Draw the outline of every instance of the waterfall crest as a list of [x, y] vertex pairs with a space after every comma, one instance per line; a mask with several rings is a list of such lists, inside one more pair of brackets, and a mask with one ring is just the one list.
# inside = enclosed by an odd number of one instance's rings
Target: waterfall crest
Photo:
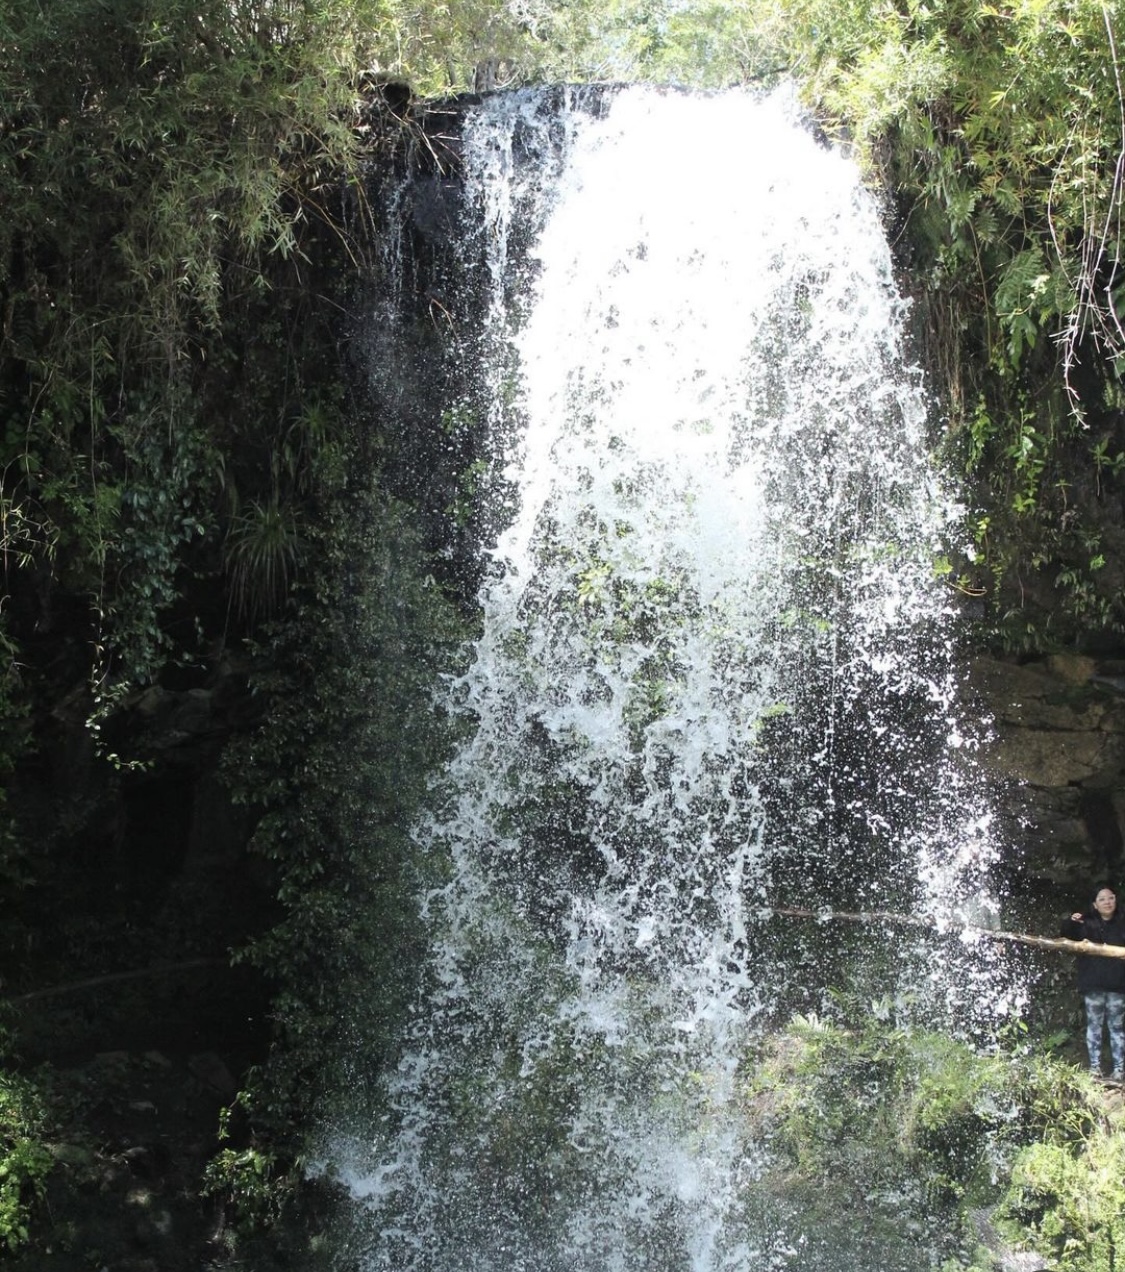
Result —
[[897, 946], [889, 969], [867, 933], [834, 950], [823, 932], [779, 932], [770, 904], [908, 910], [945, 922], [980, 892], [992, 856], [987, 809], [976, 803], [968, 730], [957, 719], [952, 607], [934, 566], [959, 515], [928, 456], [926, 393], [903, 348], [904, 314], [876, 204], [848, 160], [813, 139], [787, 94], [695, 96], [631, 88], [600, 96], [501, 94], [471, 109], [464, 127], [464, 248], [484, 284], [472, 344], [480, 360], [472, 402], [450, 405], [484, 414], [511, 510], [488, 550], [480, 632], [468, 670], [448, 684], [445, 706], [463, 721], [465, 738], [416, 834], [428, 872], [419, 901], [432, 948], [425, 989], [386, 1087], [392, 1116], [343, 1172], [378, 1220], [367, 1268], [400, 1272], [720, 1272], [747, 1272], [784, 1263], [785, 1240], [747, 1226], [744, 1196], [765, 1153], [736, 1115], [740, 1067], [749, 1037], [843, 979], [907, 996], [953, 1021], [983, 994], [986, 955], [968, 947], [936, 973], [921, 948]]

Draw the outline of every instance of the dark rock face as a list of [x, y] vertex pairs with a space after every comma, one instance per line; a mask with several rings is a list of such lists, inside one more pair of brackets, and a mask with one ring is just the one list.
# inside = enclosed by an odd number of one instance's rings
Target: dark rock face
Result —
[[[222, 750], [229, 738], [251, 726], [257, 706], [247, 687], [244, 667], [233, 673], [226, 667], [199, 674], [203, 683], [182, 689], [149, 686], [106, 725], [99, 754], [96, 740], [84, 723], [85, 710], [53, 710], [36, 747], [21, 763], [8, 794], [8, 808], [27, 843], [36, 845], [34, 887], [21, 897], [20, 918], [27, 926], [36, 957], [28, 959], [13, 937], [0, 942], [0, 973], [10, 990], [19, 991], [84, 973], [116, 971], [122, 957], [134, 966], [150, 958], [178, 960], [185, 952], [224, 955], [245, 936], [248, 917], [268, 904], [253, 873], [258, 864], [245, 851], [257, 814], [234, 803], [220, 772]], [[107, 952], [111, 932], [124, 948]]]
[[[197, 1272], [199, 1268], [224, 1266], [221, 1203], [200, 1195], [206, 1163], [212, 1152], [221, 1107], [228, 1099], [209, 1078], [216, 1072], [227, 1073], [225, 1063], [212, 1053], [199, 1057], [150, 1049], [144, 1053], [121, 1049], [80, 1058], [54, 1071], [53, 1088], [60, 1097], [56, 1128], [49, 1149], [54, 1164], [47, 1186], [47, 1205], [39, 1221], [40, 1244], [11, 1259], [13, 1272], [84, 1272], [91, 1267], [112, 1269], [116, 1272]], [[199, 1073], [199, 1060], [205, 1061], [206, 1072]]]
[[972, 661], [971, 682], [983, 713], [992, 720], [992, 735], [981, 756], [987, 770], [995, 779], [999, 796], [1002, 842], [1012, 846], [1003, 867], [1007, 876], [1020, 875], [1030, 885], [1069, 897], [1076, 889], [1080, 896], [1092, 882], [1105, 878], [1117, 884], [1122, 867], [1125, 832], [1125, 663], [1075, 655], [1056, 655], [1030, 662], [1003, 661], [982, 656]]

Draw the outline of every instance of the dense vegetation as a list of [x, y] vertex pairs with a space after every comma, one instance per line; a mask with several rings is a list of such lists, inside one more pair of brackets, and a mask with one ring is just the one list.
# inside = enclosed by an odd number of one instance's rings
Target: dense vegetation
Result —
[[[1120, 1105], [1106, 1098], [1090, 1080], [1037, 1045], [1020, 1041], [1018, 1033], [987, 1055], [959, 1041], [899, 1024], [888, 1002], [837, 1004], [830, 1017], [795, 1017], [748, 1066], [744, 1105], [753, 1125], [768, 1132], [776, 1153], [764, 1182], [813, 1220], [809, 1225], [828, 1249], [827, 1267], [840, 1258], [875, 1258], [886, 1270], [918, 1268], [921, 1249], [937, 1252], [943, 1272], [987, 1272], [994, 1267], [1047, 1266], [1070, 1272], [1111, 1272], [1123, 1235], [1125, 1197], [1119, 1165], [1125, 1142]], [[819, 1267], [819, 1250], [811, 1249], [806, 1266]], [[1047, 1259], [1042, 1265], [1027, 1253], [1028, 1246]]]
[[[386, 67], [435, 85], [461, 57], [456, 33], [436, 44], [404, 14], [379, 5], [78, 3], [12, 3], [0, 18], [0, 411], [0, 538], [5, 568], [0, 620], [0, 755], [11, 811], [0, 837], [0, 879], [6, 911], [3, 978], [8, 993], [190, 960], [241, 960], [265, 968], [278, 1060], [254, 1109], [254, 1134], [272, 1134], [264, 1155], [235, 1127], [212, 1171], [216, 1190], [270, 1197], [272, 1151], [290, 1147], [309, 1073], [330, 1051], [348, 977], [372, 975], [405, 945], [393, 884], [403, 865], [397, 840], [427, 766], [427, 678], [452, 622], [401, 506], [378, 482], [379, 437], [361, 424], [345, 388], [340, 336], [351, 283], [373, 256], [373, 231], [358, 168], [400, 127], [378, 88]], [[113, 1156], [89, 1124], [90, 1098], [36, 1104], [14, 1078], [4, 1137], [5, 1240], [14, 1249], [31, 1238], [24, 1209], [44, 1193], [43, 1138], [73, 1143], [56, 1165], [52, 1208], [67, 1207]], [[10, 1040], [24, 1063], [76, 1046], [119, 1048], [128, 1020], [169, 1011], [158, 980], [129, 982], [133, 999], [85, 998], [100, 1033], [71, 1028], [80, 1011], [39, 1024], [24, 1013]], [[221, 773], [230, 793], [211, 810], [253, 842], [260, 865], [196, 869], [210, 832], [201, 820], [194, 849], [181, 828]], [[46, 1230], [28, 1257], [93, 1257], [94, 1237]], [[267, 1010], [255, 991], [225, 1008], [229, 1021]], [[178, 709], [203, 709], [202, 727], [183, 731]], [[347, 929], [368, 913], [378, 932]], [[393, 1009], [387, 991], [372, 1015]]]
[[[0, 836], [3, 983], [8, 993], [190, 955], [239, 957], [267, 973], [274, 1051], [241, 1103], [250, 1110], [211, 1167], [211, 1188], [242, 1203], [248, 1227], [274, 1211], [307, 1118], [335, 1061], [339, 1008], [374, 971], [382, 987], [358, 1029], [376, 1047], [404, 992], [406, 825], [444, 738], [423, 707], [428, 680], [450, 655], [457, 624], [394, 482], [394, 422], [363, 423], [339, 344], [353, 276], [377, 268], [378, 235], [361, 174], [414, 128], [408, 91], [423, 96], [551, 78], [642, 78], [710, 86], [793, 78], [826, 130], [849, 143], [888, 196], [888, 215], [916, 302], [919, 348], [933, 370], [947, 424], [943, 446], [973, 498], [965, 547], [935, 567], [982, 608], [981, 639], [1014, 650], [1117, 645], [1125, 622], [1122, 175], [1125, 123], [1116, 8], [1093, 0], [853, 0], [630, 0], [412, 6], [404, 0], [8, 0], [0, 21], [0, 767], [9, 796]], [[182, 890], [155, 907], [129, 889], [114, 815], [176, 766], [144, 733], [159, 695], [220, 692], [236, 701], [222, 729], [225, 753], [192, 758], [192, 778], [221, 769], [259, 859], [248, 907], [220, 919]], [[59, 1163], [42, 1145], [60, 1130], [42, 1082], [12, 1068], [0, 1076], [0, 1247], [34, 1246], [36, 1206]], [[1050, 1139], [1021, 1162], [1022, 1181], [1059, 1153]], [[68, 769], [54, 804], [43, 794]]]

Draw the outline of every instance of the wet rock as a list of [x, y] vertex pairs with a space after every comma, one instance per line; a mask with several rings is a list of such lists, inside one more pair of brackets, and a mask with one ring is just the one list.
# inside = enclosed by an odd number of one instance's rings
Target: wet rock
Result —
[[173, 1221], [171, 1213], [164, 1207], [152, 1204], [150, 1200], [146, 1200], [143, 1204], [147, 1212], [136, 1222], [135, 1235], [138, 1244], [145, 1248], [152, 1249], [170, 1240], [173, 1235]]
[[1023, 729], [1002, 731], [990, 751], [991, 765], [1003, 776], [1046, 788], [1064, 788], [1106, 778], [1120, 770], [1123, 756], [1121, 744], [1099, 732]]
[[986, 1210], [978, 1210], [972, 1213], [973, 1223], [980, 1241], [989, 1251], [999, 1272], [1044, 1272], [1050, 1266], [1043, 1257], [1033, 1252], [1015, 1250], [1007, 1245], [992, 1223], [990, 1212]]
[[998, 733], [1003, 734], [1012, 729], [1037, 729], [1076, 733], [1104, 730], [1125, 732], [1125, 704], [1089, 676], [1077, 683], [1069, 674], [1065, 677], [1056, 674], [1048, 663], [1020, 664], [979, 657], [972, 666], [972, 684], [979, 693], [995, 722]]
[[1050, 655], [1045, 663], [1052, 674], [1072, 684], [1081, 684], [1090, 681], [1097, 673], [1097, 661], [1089, 656], [1068, 653]]
[[129, 1062], [129, 1052], [122, 1050], [100, 1052], [95, 1055], [93, 1063], [97, 1066], [105, 1068], [126, 1068]]
[[94, 1155], [89, 1146], [71, 1143], [64, 1142], [46, 1145], [47, 1150], [56, 1161], [67, 1166], [86, 1167], [90, 1166], [94, 1160]]
[[1005, 863], [1006, 875], [1068, 892], [1100, 877], [1116, 877], [1122, 867], [1125, 832], [1125, 698], [1115, 685], [1123, 668], [1117, 663], [1075, 654], [1060, 654], [1027, 663], [980, 656], [972, 664], [970, 680], [981, 713], [991, 725], [990, 735], [978, 756], [991, 782], [999, 817], [1001, 841], [1010, 847]]
[[123, 1151], [120, 1155], [128, 1166], [134, 1178], [148, 1180], [158, 1179], [167, 1171], [169, 1164], [169, 1152], [166, 1144], [149, 1144], [135, 1145]]
[[213, 1052], [203, 1052], [190, 1057], [188, 1061], [188, 1069], [197, 1080], [226, 1099], [232, 1099], [237, 1092], [237, 1084], [225, 1063]]
[[145, 690], [135, 704], [135, 710], [143, 717], [151, 718], [159, 712], [166, 696], [166, 692], [160, 685], [154, 685]]

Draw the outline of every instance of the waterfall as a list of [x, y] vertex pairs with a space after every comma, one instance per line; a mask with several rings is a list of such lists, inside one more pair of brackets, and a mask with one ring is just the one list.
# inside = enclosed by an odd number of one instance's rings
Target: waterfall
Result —
[[460, 722], [464, 742], [434, 791], [431, 816], [418, 828], [420, 914], [431, 952], [378, 1128], [334, 1150], [340, 1171], [373, 1216], [366, 1272], [756, 1272], [792, 1258], [792, 1237], [750, 1223], [745, 1200], [768, 1150], [738, 1117], [739, 1072], [750, 1039], [796, 1010], [814, 1011], [829, 987], [885, 996], [951, 1028], [967, 1028], [992, 975], [984, 950], [955, 945], [936, 961], [926, 937], [778, 922], [771, 905], [908, 911], [945, 925], [983, 898], [994, 851], [972, 764], [972, 732], [958, 716], [953, 593], [935, 567], [957, 529], [958, 511], [929, 456], [929, 406], [920, 375], [904, 351], [905, 316], [876, 202], [847, 158], [815, 140], [787, 93], [694, 95], [637, 90], [501, 94], [465, 109], [460, 234], [471, 299], [442, 302], [465, 386], [447, 408], [487, 437], [482, 484], [498, 505], [487, 513], [480, 632], [466, 670], [447, 683], [442, 706]]

